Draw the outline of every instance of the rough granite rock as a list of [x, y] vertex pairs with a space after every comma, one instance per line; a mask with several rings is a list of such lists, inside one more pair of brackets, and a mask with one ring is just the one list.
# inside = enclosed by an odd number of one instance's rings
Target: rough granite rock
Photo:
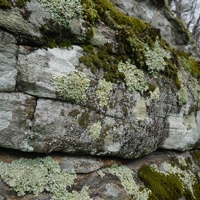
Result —
[[79, 58], [82, 54], [82, 49], [78, 46], [73, 46], [68, 49], [61, 49], [57, 48], [51, 49], [46, 49], [48, 50], [42, 49], [36, 50], [28, 53], [24, 46], [20, 46], [20, 52], [18, 60], [18, 90], [35, 96], [49, 98], [56, 98], [56, 90], [54, 85], [52, 82], [52, 77], [58, 75], [62, 75], [70, 72], [75, 70], [75, 66], [79, 66]]
[[2, 146], [7, 148], [22, 149], [26, 150], [26, 146], [24, 148], [26, 135], [29, 134], [33, 116], [34, 114], [36, 102], [34, 97], [20, 93], [0, 93], [0, 146]]
[[128, 0], [121, 1], [119, 0], [112, 0], [121, 11], [128, 15], [139, 18], [159, 29], [162, 36], [162, 37], [175, 47], [181, 45], [183, 46], [188, 44], [190, 39], [182, 24], [177, 21], [169, 10], [165, 8], [163, 8], [162, 3], [164, 1], [160, 2], [154, 1], [154, 2], [147, 0], [138, 1]]
[[[135, 41], [132, 35], [125, 39], [117, 40], [123, 30], [128, 37], [128, 31], [121, 25], [115, 29], [99, 19], [91, 22], [98, 24], [94, 29], [81, 19], [79, 24], [83, 27], [78, 32], [87, 38], [78, 39], [76, 33], [70, 31], [69, 24], [74, 25], [71, 16], [65, 16], [69, 21], [65, 23], [60, 17], [63, 13], [62, 9], [55, 15], [54, 3], [50, 2], [46, 8], [45, 2], [32, 0], [27, 2], [24, 7], [20, 8], [12, 4], [11, 9], [0, 9], [0, 17], [1, 37], [0, 55], [2, 59], [0, 75], [0, 93], [2, 105], [2, 117], [1, 146], [13, 148], [25, 151], [47, 153], [54, 151], [60, 151], [72, 154], [85, 154], [114, 156], [126, 158], [136, 158], [150, 153], [159, 148], [166, 148], [180, 150], [186, 150], [199, 147], [199, 128], [200, 88], [199, 81], [186, 70], [191, 61], [177, 55], [164, 42], [160, 40], [158, 30], [136, 19], [129, 23], [140, 26], [147, 31], [152, 31], [152, 38], [143, 40], [138, 37]], [[161, 36], [171, 43], [176, 44], [174, 39], [178, 37], [172, 33], [172, 29], [176, 30], [185, 45], [189, 40], [183, 27], [174, 25], [176, 21], [170, 14], [166, 7], [158, 4], [151, 4], [147, 1], [133, 1], [127, 0], [122, 2], [114, 1], [121, 10], [126, 12], [131, 16], [136, 16], [149, 23], [152, 21], [154, 26], [161, 29]], [[133, 52], [138, 60], [130, 62], [129, 56], [133, 59], [129, 52], [117, 61], [114, 50], [121, 48], [123, 54], [123, 45], [137, 46], [139, 52]], [[92, 14], [91, 18], [96, 17], [97, 11], [90, 3]], [[107, 61], [111, 66], [101, 66], [100, 59]], [[116, 76], [117, 72], [119, 80], [111, 82], [108, 77]], [[104, 49], [108, 46], [110, 54], [105, 56]], [[15, 131], [15, 137], [5, 137], [7, 131], [9, 136]], [[72, 7], [77, 5], [81, 2], [73, 1]], [[63, 42], [68, 45], [64, 47], [58, 47]], [[119, 14], [122, 19], [131, 20]], [[73, 45], [69, 46], [66, 40], [70, 41]], [[16, 95], [20, 97], [15, 104]], [[146, 15], [139, 16], [144, 10]], [[49, 30], [50, 21], [53, 28]], [[163, 27], [167, 27], [167, 31], [163, 31]], [[29, 114], [21, 115], [22, 111]], [[90, 66], [95, 60], [95, 66]], [[41, 46], [43, 41], [46, 46]], [[10, 111], [5, 112], [5, 107]], [[9, 101], [9, 107], [5, 106]], [[113, 50], [109, 49], [111, 44]], [[113, 11], [115, 14], [120, 11]], [[14, 106], [18, 105], [19, 110]], [[157, 21], [153, 19], [157, 16]], [[137, 27], [139, 32], [141, 27]]]
[[[66, 190], [66, 194], [74, 194], [67, 199], [106, 200], [130, 200], [134, 199], [139, 200], [147, 200], [149, 195], [145, 192], [151, 189], [153, 190], [149, 193], [153, 193], [161, 197], [176, 193], [171, 185], [175, 186], [179, 191], [182, 198], [188, 198], [188, 194], [193, 199], [198, 199], [199, 197], [198, 193], [199, 187], [198, 174], [200, 167], [198, 157], [200, 151], [193, 151], [181, 153], [165, 151], [157, 151], [147, 156], [134, 160], [124, 160], [105, 158], [70, 156], [63, 154], [55, 153], [48, 155], [49, 161], [57, 163], [64, 172], [65, 173], [74, 173], [73, 170], [76, 170], [76, 178], [71, 186], [68, 186]], [[48, 200], [52, 199], [52, 193], [45, 190], [36, 195], [29, 191], [26, 195], [16, 197], [16, 192], [3, 181], [1, 179], [0, 184], [0, 199], [7, 199], [12, 200], [16, 199], [27, 200]], [[0, 155], [0, 164], [4, 163], [6, 168], [6, 163], [9, 165], [21, 159], [21, 157], [28, 159], [29, 160], [24, 160], [24, 167], [23, 169], [23, 162], [21, 162], [21, 171], [26, 167], [25, 161], [33, 162], [39, 158], [37, 154], [29, 154], [11, 150], [5, 151], [1, 148]], [[156, 188], [161, 188], [161, 190], [152, 189], [151, 186], [141, 179], [141, 170], [145, 167], [150, 170], [145, 173], [145, 171], [143, 171], [147, 179], [154, 175], [157, 182]], [[170, 179], [172, 174], [176, 175], [175, 179], [179, 184], [174, 184], [174, 178]], [[30, 177], [31, 173], [23, 174], [24, 179]], [[162, 187], [166, 191], [170, 190], [170, 194], [163, 193]], [[169, 177], [168, 182], [165, 182], [164, 176]], [[40, 160], [46, 159], [46, 156], [40, 157]], [[37, 184], [44, 184], [39, 179]], [[12, 173], [16, 170], [13, 165]], [[80, 192], [85, 188], [84, 193]], [[177, 187], [180, 183], [181, 187]], [[60, 191], [58, 187], [56, 191]], [[38, 172], [41, 170], [39, 167]], [[159, 178], [161, 175], [162, 179]], [[31, 166], [29, 166], [31, 171]]]
[[15, 40], [14, 36], [4, 31], [0, 31], [0, 75], [0, 91], [5, 91], [10, 92], [15, 90], [16, 84], [17, 71], [16, 67], [17, 63], [16, 59], [17, 55], [18, 47]]

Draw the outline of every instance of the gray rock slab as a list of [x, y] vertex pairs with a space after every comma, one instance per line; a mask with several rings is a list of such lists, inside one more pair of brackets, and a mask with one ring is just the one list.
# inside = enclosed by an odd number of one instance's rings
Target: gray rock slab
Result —
[[173, 115], [168, 117], [170, 127], [169, 130], [169, 134], [162, 146], [162, 148], [169, 149], [174, 149], [183, 151], [188, 150], [195, 148], [199, 148], [200, 140], [200, 111], [199, 111], [195, 113], [194, 112], [189, 115], [184, 116], [178, 115]]
[[24, 47], [20, 47], [20, 51], [23, 52], [19, 54], [18, 69], [19, 73], [18, 80], [18, 90], [26, 93], [40, 97], [51, 98], [56, 98], [56, 91], [55, 87], [52, 83], [52, 77], [56, 75], [63, 75], [70, 72], [75, 70], [75, 66], [79, 65], [79, 58], [82, 54], [82, 50], [79, 46], [74, 46], [69, 49], [61, 49], [57, 48], [51, 49], [39, 49], [30, 53], [31, 54], [24, 55]]
[[30, 131], [31, 121], [33, 117], [35, 106], [35, 100], [33, 97], [19, 93], [0, 93], [0, 146], [2, 147], [18, 149], [22, 150], [24, 149], [22, 143], [24, 139], [26, 134]]
[[17, 59], [16, 61], [18, 47], [17, 47], [15, 38], [10, 34], [6, 32], [2, 31], [0, 31], [0, 91], [15, 91], [17, 72], [16, 65]]
[[100, 155], [115, 156], [127, 158], [132, 158], [139, 157], [142, 155], [150, 153], [156, 149], [166, 133], [167, 129], [163, 124], [162, 119], [156, 119], [157, 126], [151, 121], [146, 120], [140, 121], [136, 123], [132, 118], [127, 118], [125, 119], [104, 115], [96, 111], [86, 107], [64, 102], [42, 99], [38, 99], [31, 130], [26, 136], [25, 140], [27, 145], [27, 151], [30, 150], [36, 152], [48, 153], [52, 151], [60, 151], [72, 154], [81, 155]]

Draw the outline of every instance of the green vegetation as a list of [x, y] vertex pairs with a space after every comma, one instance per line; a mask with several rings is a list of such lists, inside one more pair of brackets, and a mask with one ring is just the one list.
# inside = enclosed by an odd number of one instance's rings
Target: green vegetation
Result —
[[82, 128], [87, 128], [89, 124], [90, 120], [89, 119], [90, 116], [89, 113], [85, 112], [83, 113], [82, 113], [78, 120], [79, 124]]
[[99, 121], [100, 122], [93, 123], [90, 127], [89, 131], [90, 137], [91, 137], [95, 140], [98, 139], [101, 133], [101, 131], [102, 125], [101, 127], [101, 122]]
[[182, 197], [183, 197], [183, 187], [181, 182], [177, 176], [173, 174], [170, 174], [166, 175], [162, 173], [158, 172], [154, 169], [146, 165], [144, 165], [139, 169], [138, 174], [139, 178], [144, 182], [146, 187], [151, 190], [152, 193], [150, 193], [149, 200], [158, 200], [162, 199], [163, 200], [176, 200]]
[[136, 66], [130, 63], [130, 60], [129, 60], [125, 62], [127, 63], [120, 62], [118, 65], [119, 72], [120, 72], [124, 73], [125, 77], [125, 80], [128, 90], [132, 91], [136, 90], [142, 93], [148, 90], [148, 85], [144, 74], [142, 70], [136, 68]]
[[178, 51], [180, 52], [177, 52], [178, 57], [180, 60], [182, 64], [185, 69], [186, 70], [190, 72], [192, 76], [198, 79], [199, 81], [200, 79], [200, 62], [191, 57], [190, 56], [190, 55], [182, 51]]
[[126, 192], [133, 197], [134, 200], [145, 200], [149, 199], [149, 195], [151, 195], [151, 191], [146, 188], [146, 189], [139, 188], [135, 182], [133, 176], [133, 171], [129, 169], [129, 168], [125, 166], [120, 166], [114, 165], [110, 168], [108, 168], [108, 172], [112, 174], [117, 176], [120, 180], [121, 184]]
[[11, 4], [6, 0], [0, 0], [0, 8], [5, 9], [10, 9], [11, 8]]
[[45, 0], [39, 0], [39, 1], [46, 11], [51, 15], [52, 19], [60, 25], [66, 28], [69, 28], [71, 23], [73, 19], [80, 19], [82, 15], [81, 16], [82, 12], [81, 2], [78, 0], [67, 0], [63, 1]]
[[83, 100], [86, 99], [86, 96], [85, 92], [88, 87], [89, 87], [90, 83], [90, 81], [83, 72], [78, 71], [74, 71], [62, 76], [54, 76], [52, 79], [52, 81], [56, 88], [58, 95], [64, 99], [67, 100], [76, 101], [74, 102], [79, 103]]
[[44, 158], [40, 158], [32, 159], [20, 158], [19, 160], [15, 160], [11, 163], [4, 163], [0, 162], [0, 173], [1, 179], [11, 187], [15, 191], [16, 191], [18, 196], [22, 196], [26, 193], [32, 193], [37, 196], [44, 191], [50, 192], [53, 196], [52, 199], [68, 199], [68, 194], [69, 194], [66, 190], [66, 186], [72, 186], [76, 178], [76, 174], [70, 174], [60, 170], [59, 164], [49, 157]]
[[28, 1], [31, 1], [29, 0], [16, 0], [16, 6], [20, 8], [24, 7]]
[[101, 107], [106, 106], [109, 99], [110, 93], [110, 92], [112, 89], [112, 83], [110, 82], [108, 82], [104, 79], [103, 79], [99, 81], [99, 85], [96, 91], [97, 96], [99, 99], [99, 104]]

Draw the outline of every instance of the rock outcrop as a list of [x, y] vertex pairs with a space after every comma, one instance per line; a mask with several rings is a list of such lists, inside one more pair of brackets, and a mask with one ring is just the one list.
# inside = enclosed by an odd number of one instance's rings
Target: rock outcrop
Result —
[[[164, 1], [125, 1], [111, 0], [94, 1], [86, 0], [62, 1], [58, 2], [42, 0], [18, 1], [3, 0], [0, 5], [0, 147], [19, 150], [24, 152], [43, 153], [60, 152], [75, 156], [109, 156], [121, 158], [135, 159], [150, 154], [159, 149], [184, 151], [198, 149], [200, 145], [200, 63], [193, 57], [189, 47], [193, 46], [186, 28], [171, 14]], [[10, 170], [9, 166], [2, 164], [0, 168], [0, 175], [4, 181], [20, 195], [28, 192], [38, 195], [43, 192], [44, 196], [37, 197], [37, 199], [64, 198], [70, 198], [62, 195], [63, 190], [59, 193], [62, 197], [52, 197], [48, 192], [56, 195], [54, 187], [44, 183], [49, 181], [61, 188], [72, 190], [73, 181], [76, 177], [72, 174], [65, 175], [61, 169], [70, 173], [74, 171], [78, 173], [92, 173], [90, 180], [80, 175], [80, 185], [75, 183], [74, 189], [87, 199], [147, 199], [151, 192], [152, 188], [141, 190], [121, 184], [110, 181], [116, 174], [121, 181], [125, 170], [128, 174], [132, 174], [127, 168], [117, 167], [107, 170], [98, 170], [106, 165], [121, 164], [120, 160], [100, 162], [97, 158], [88, 159], [84, 157], [74, 161], [72, 156], [64, 158], [38, 158], [32, 163], [39, 166], [46, 176], [40, 176], [43, 181], [41, 188], [35, 190], [24, 183], [24, 188], [19, 187], [3, 174], [6, 173], [3, 168]], [[9, 189], [1, 181], [2, 197], [9, 198]], [[183, 191], [190, 191], [190, 196], [196, 197], [191, 189], [183, 189], [185, 183], [180, 183], [181, 187], [179, 198], [185, 195]], [[12, 164], [18, 169], [24, 161], [29, 166], [32, 161], [20, 159]], [[96, 185], [101, 184], [97, 198], [94, 194], [95, 185], [90, 184], [93, 179]], [[143, 174], [139, 172], [141, 179], [138, 184], [146, 184]], [[55, 176], [64, 183], [53, 181]], [[89, 195], [85, 186], [80, 190], [84, 184], [89, 186]], [[65, 182], [68, 175], [72, 182]], [[61, 168], [56, 164], [55, 160], [59, 161]], [[76, 165], [85, 167], [76, 169]], [[25, 199], [35, 198], [31, 195]], [[134, 191], [140, 196], [136, 198]], [[188, 49], [186, 53], [180, 50]], [[166, 168], [164, 174], [169, 173]], [[38, 170], [30, 168], [34, 172]], [[159, 171], [156, 167], [155, 173]]]
[[[159, 148], [186, 150], [198, 147], [199, 141], [199, 96], [200, 88], [197, 71], [196, 78], [186, 71], [186, 65], [199, 65], [196, 61], [169, 48], [161, 41], [162, 36], [175, 45], [178, 32], [186, 45], [190, 40], [185, 41], [187, 33], [178, 31], [173, 39], [172, 29], [177, 30], [172, 22], [166, 17], [166, 13], [170, 14], [165, 5], [151, 4], [147, 1], [139, 2], [124, 1], [123, 3], [115, 2], [123, 12], [127, 12], [129, 16], [140, 17], [139, 12], [140, 8], [149, 8], [149, 15], [142, 15], [144, 20], [149, 23], [153, 20], [155, 28], [135, 18], [131, 18], [121, 13], [109, 3], [103, 2], [100, 6], [106, 6], [111, 12], [110, 16], [104, 16], [116, 21], [108, 24], [101, 19], [101, 14], [95, 4], [83, 3], [83, 8], [90, 5], [91, 12], [82, 11], [89, 17], [93, 11], [97, 19], [80, 18], [78, 14], [70, 16], [82, 20], [82, 32], [74, 30], [74, 20], [68, 16], [63, 16], [68, 22], [61, 21], [62, 9], [55, 15], [54, 5], [50, 1], [47, 8], [45, 1], [30, 1], [21, 8], [17, 8], [18, 3], [11, 5], [11, 9], [1, 9], [1, 13], [5, 19], [1, 24], [1, 74], [0, 95], [2, 102], [2, 117], [4, 112], [6, 117], [2, 122], [1, 137], [1, 146], [20, 150], [47, 153], [53, 151], [60, 151], [77, 154], [106, 155], [128, 158], [136, 158], [154, 151]], [[73, 44], [67, 48], [59, 48], [65, 35], [63, 30], [73, 37], [74, 42], [69, 36], [68, 40]], [[141, 28], [153, 35], [140, 36]], [[14, 107], [16, 95], [20, 96], [17, 105], [22, 111]], [[49, 31], [49, 20], [54, 21], [53, 30]], [[11, 134], [15, 129], [15, 137], [4, 137], [5, 133]], [[48, 48], [49, 40], [50, 40], [58, 47]], [[161, 29], [167, 24], [171, 31], [167, 32]], [[152, 18], [157, 12], [159, 16], [158, 23]], [[138, 29], [128, 33], [127, 29], [133, 26]], [[57, 40], [56, 26], [62, 35]], [[126, 21], [130, 20], [130, 24], [122, 24], [122, 19]], [[118, 23], [120, 27], [116, 29], [111, 26]], [[79, 5], [77, 0], [71, 7]], [[55, 39], [51, 35], [55, 29]], [[19, 18], [18, 23], [11, 22]], [[24, 112], [23, 117], [17, 112]], [[86, 24], [92, 20], [93, 25]], [[94, 23], [98, 25], [93, 31]], [[158, 27], [161, 31], [161, 37], [158, 30]], [[9, 103], [7, 107], [8, 111], [4, 108]], [[3, 92], [14, 92], [8, 94]], [[134, 8], [138, 12], [133, 12]], [[25, 11], [28, 16], [24, 16]], [[42, 44], [47, 46], [42, 48]], [[115, 15], [119, 15], [117, 19]]]

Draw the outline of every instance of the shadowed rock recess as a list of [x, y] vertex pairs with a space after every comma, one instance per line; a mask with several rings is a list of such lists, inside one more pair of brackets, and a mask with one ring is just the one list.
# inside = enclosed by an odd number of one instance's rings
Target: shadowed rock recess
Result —
[[109, 199], [163, 200], [192, 199], [200, 199], [199, 188], [199, 162], [200, 154], [197, 150], [200, 146], [200, 63], [193, 53], [195, 45], [188, 31], [179, 20], [174, 17], [164, 1], [134, 0], [68, 0], [64, 1], [44, 0], [0, 0], [0, 145], [1, 149], [0, 160], [0, 199], [51, 199], [62, 200], [73, 199], [94, 200]]

